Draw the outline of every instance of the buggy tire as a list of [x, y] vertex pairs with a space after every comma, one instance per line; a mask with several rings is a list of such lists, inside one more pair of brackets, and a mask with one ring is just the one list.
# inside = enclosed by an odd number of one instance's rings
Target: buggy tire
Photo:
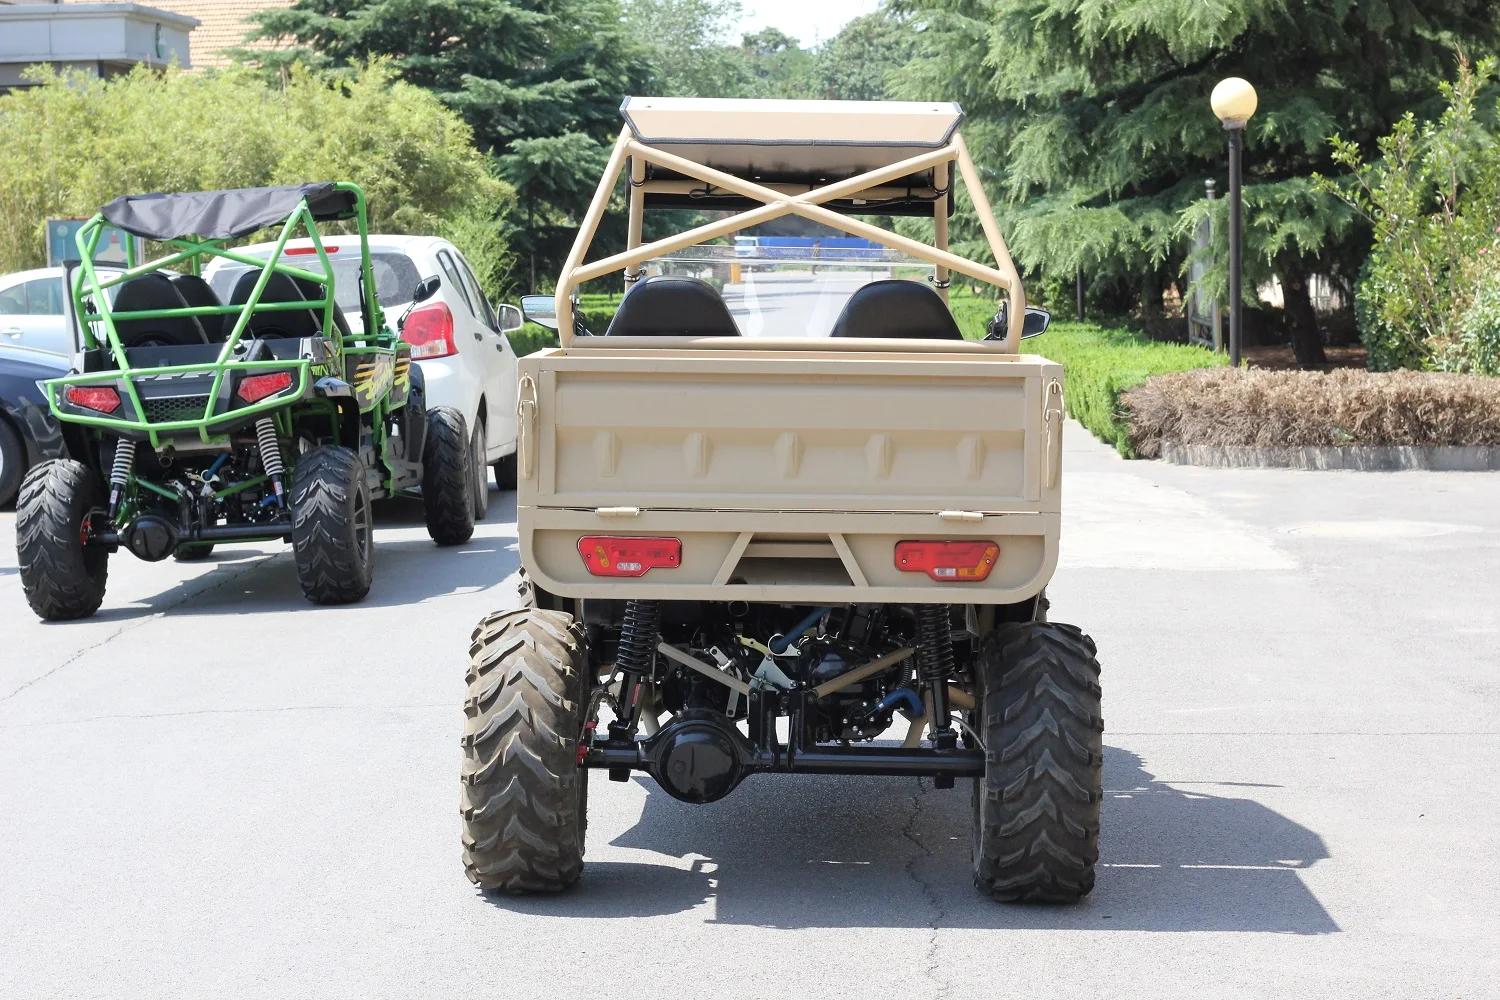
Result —
[[428, 420], [424, 447], [422, 491], [426, 524], [429, 534], [439, 546], [463, 544], [473, 536], [475, 503], [472, 481], [475, 474], [472, 468], [469, 436], [462, 413], [450, 407], [438, 406], [427, 411]]
[[476, 522], [483, 520], [487, 515], [489, 487], [489, 470], [485, 460], [486, 447], [485, 442], [486, 426], [482, 417], [477, 423], [472, 435], [470, 450], [470, 468], [472, 473], [474, 493], [474, 518]]
[[1099, 672], [1094, 642], [1074, 626], [1044, 622], [1002, 624], [983, 638], [977, 662], [980, 690], [976, 726], [983, 734], [986, 751], [985, 776], [974, 780], [973, 872], [977, 889], [1001, 902], [1074, 903], [1094, 888], [1102, 791], [1102, 730]]
[[179, 562], [194, 562], [207, 560], [214, 550], [214, 543], [182, 544], [173, 552], [173, 558]]
[[517, 455], [513, 453], [501, 458], [492, 465], [497, 488], [503, 491], [516, 491], [518, 483], [517, 462]]
[[587, 810], [587, 770], [578, 764], [578, 748], [588, 696], [582, 628], [570, 615], [531, 608], [489, 614], [473, 631], [467, 680], [460, 804], [464, 866], [469, 879], [484, 890], [512, 894], [559, 892], [573, 886], [582, 872]]
[[321, 605], [347, 604], [362, 600], [370, 589], [373, 570], [373, 521], [370, 492], [365, 467], [353, 449], [323, 444], [304, 453], [294, 468], [291, 495], [293, 552], [299, 581], [306, 599]]
[[104, 500], [97, 476], [79, 461], [60, 459], [41, 463], [28, 472], [20, 485], [15, 522], [20, 581], [29, 606], [44, 620], [68, 620], [90, 616], [100, 608], [106, 590], [108, 551], [102, 547], [83, 545], [82, 532], [86, 516]]
[[4, 507], [15, 498], [26, 470], [27, 452], [21, 437], [4, 417], [0, 417], [0, 507]]

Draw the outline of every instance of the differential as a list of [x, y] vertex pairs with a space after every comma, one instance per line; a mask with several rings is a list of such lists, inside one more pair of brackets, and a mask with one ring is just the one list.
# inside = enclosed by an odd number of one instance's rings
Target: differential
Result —
[[680, 800], [693, 803], [713, 802], [729, 794], [748, 773], [754, 750], [730, 721], [714, 713], [689, 711], [673, 719], [645, 744], [643, 748], [651, 774], [668, 793]]
[[121, 539], [133, 554], [144, 561], [159, 561], [171, 555], [177, 547], [180, 535], [177, 526], [164, 518], [151, 514], [145, 514], [135, 519], [120, 533]]

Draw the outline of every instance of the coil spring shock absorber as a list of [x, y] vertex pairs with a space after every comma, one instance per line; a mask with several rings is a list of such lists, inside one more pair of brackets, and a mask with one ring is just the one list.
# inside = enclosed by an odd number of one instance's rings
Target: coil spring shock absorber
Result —
[[264, 472], [270, 477], [277, 506], [284, 507], [284, 488], [283, 483], [284, 467], [275, 426], [273, 420], [268, 416], [259, 419], [256, 423], [256, 434]]
[[941, 749], [951, 749], [957, 746], [957, 733], [952, 729], [948, 695], [947, 680], [954, 674], [955, 664], [949, 622], [949, 607], [945, 605], [919, 605], [915, 608], [918, 628], [917, 665], [918, 676], [927, 686], [931, 698], [932, 718], [929, 723], [933, 747]]
[[117, 439], [110, 475], [109, 515], [112, 520], [117, 512], [120, 500], [132, 474], [137, 445], [134, 440]]
[[[609, 740], [633, 740], [638, 712], [639, 688], [642, 680], [652, 666], [662, 613], [661, 601], [631, 600], [626, 603], [616, 657], [616, 665], [622, 672], [618, 717], [609, 726]], [[628, 770], [622, 771], [623, 777], [616, 778], [613, 768], [610, 775], [611, 780], [628, 780]]]

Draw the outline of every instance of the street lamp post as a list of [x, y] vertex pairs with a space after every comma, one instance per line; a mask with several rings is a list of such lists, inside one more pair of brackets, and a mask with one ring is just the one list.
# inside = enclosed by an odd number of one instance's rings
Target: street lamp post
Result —
[[1242, 280], [1242, 210], [1241, 177], [1244, 127], [1259, 105], [1255, 89], [1242, 78], [1232, 77], [1219, 82], [1211, 94], [1211, 107], [1229, 133], [1228, 147], [1229, 161], [1229, 299], [1229, 347], [1231, 368], [1240, 366], [1243, 337], [1241, 310]]

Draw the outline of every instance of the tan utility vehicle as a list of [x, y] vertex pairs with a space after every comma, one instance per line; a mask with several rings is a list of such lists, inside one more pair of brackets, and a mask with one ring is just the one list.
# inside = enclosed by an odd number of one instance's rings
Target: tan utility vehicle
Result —
[[[1093, 887], [1101, 798], [1102, 726], [1095, 645], [1076, 627], [1046, 622], [1044, 591], [1058, 554], [1063, 369], [1018, 349], [1025, 334], [1046, 329], [1046, 313], [1031, 309], [961, 137], [956, 104], [628, 98], [623, 129], [552, 297], [527, 300], [528, 315], [559, 329], [561, 346], [521, 360], [518, 519], [524, 608], [490, 615], [475, 628], [468, 679], [461, 801], [466, 872], [481, 888], [513, 892], [562, 890], [581, 875], [589, 769], [621, 781], [642, 770], [678, 800], [712, 803], [754, 773], [930, 776], [936, 789], [973, 778], [973, 874], [979, 888], [999, 900], [1075, 901]], [[952, 271], [1007, 292], [984, 342], [963, 340], [946, 302]], [[997, 267], [966, 260], [947, 250], [955, 165], [980, 219]], [[621, 270], [629, 289], [607, 330], [591, 335], [575, 315], [578, 286]], [[788, 214], [836, 227], [855, 240], [710, 242]], [[622, 173], [629, 177], [628, 249], [583, 263]], [[646, 209], [697, 210], [713, 221], [642, 246]], [[903, 237], [856, 216], [929, 216], [936, 246]], [[884, 740], [901, 715], [908, 728]]]

